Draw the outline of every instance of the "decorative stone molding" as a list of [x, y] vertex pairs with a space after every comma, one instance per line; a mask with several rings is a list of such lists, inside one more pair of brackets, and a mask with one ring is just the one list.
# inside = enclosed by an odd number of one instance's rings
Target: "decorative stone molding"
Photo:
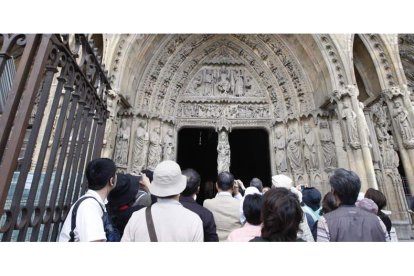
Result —
[[366, 42], [370, 44], [374, 55], [377, 56], [378, 64], [383, 72], [384, 72], [387, 83], [387, 85], [394, 86], [398, 84], [392, 64], [392, 59], [384, 44], [384, 43], [379, 34], [369, 34], [365, 35], [361, 35], [362, 37], [366, 37]]
[[329, 34], [322, 34], [320, 35], [315, 35], [316, 38], [318, 38], [327, 53], [327, 56], [331, 63], [336, 75], [335, 76], [339, 87], [345, 87], [347, 81], [345, 75], [346, 77], [346, 73], [345, 67], [336, 47], [335, 44]]

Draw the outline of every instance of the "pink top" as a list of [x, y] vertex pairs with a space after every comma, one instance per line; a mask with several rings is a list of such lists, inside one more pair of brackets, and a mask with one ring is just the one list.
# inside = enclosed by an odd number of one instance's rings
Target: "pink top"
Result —
[[261, 236], [261, 225], [257, 225], [257, 226], [249, 224], [247, 221], [246, 224], [241, 228], [232, 231], [229, 235], [227, 239], [227, 241], [232, 242], [247, 242], [256, 237]]

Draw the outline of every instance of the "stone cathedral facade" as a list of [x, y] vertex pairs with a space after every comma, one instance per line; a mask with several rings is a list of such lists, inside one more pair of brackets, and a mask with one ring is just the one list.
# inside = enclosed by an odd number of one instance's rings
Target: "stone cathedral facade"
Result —
[[153, 169], [160, 160], [176, 159], [179, 130], [186, 128], [211, 128], [218, 133], [217, 164], [205, 164], [221, 171], [229, 168], [232, 154], [227, 136], [235, 129], [264, 129], [268, 135], [271, 174], [287, 174], [298, 184], [306, 184], [317, 187], [323, 194], [329, 191], [328, 178], [333, 169], [343, 167], [356, 171], [362, 180], [362, 192], [371, 187], [380, 190], [386, 195], [391, 216], [400, 238], [410, 238], [412, 223], [408, 210], [407, 200], [414, 190], [414, 54], [414, 37], [410, 35], [354, 34], [168, 34], [135, 34], [109, 35], [95, 36], [95, 42], [101, 49], [103, 62], [110, 73], [112, 90], [108, 98], [109, 118], [106, 125], [103, 155], [114, 159], [120, 170], [136, 173], [145, 168]]

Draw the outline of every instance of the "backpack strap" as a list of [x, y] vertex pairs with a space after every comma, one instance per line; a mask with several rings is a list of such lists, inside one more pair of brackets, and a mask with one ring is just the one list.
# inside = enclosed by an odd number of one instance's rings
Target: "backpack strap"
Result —
[[74, 242], [75, 238], [74, 230], [76, 227], [76, 221], [77, 211], [79, 206], [85, 199], [92, 198], [96, 200], [104, 213], [105, 213], [105, 211], [97, 199], [91, 196], [86, 196], [81, 198], [75, 203], [75, 204], [72, 210], [71, 225], [71, 230], [69, 234], [70, 235], [70, 239], [69, 242]]
[[148, 206], [150, 207], [147, 207], [145, 212], [146, 214], [146, 218], [147, 226], [151, 242], [158, 242], [156, 234], [152, 217], [151, 208], [153, 206]]

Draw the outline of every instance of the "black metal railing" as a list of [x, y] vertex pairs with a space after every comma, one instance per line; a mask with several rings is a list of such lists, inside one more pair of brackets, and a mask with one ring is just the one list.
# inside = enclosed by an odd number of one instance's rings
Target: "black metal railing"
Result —
[[36, 34], [26, 35], [2, 34], [0, 38], [1, 49], [0, 54], [0, 76], [4, 70], [6, 62], [14, 57], [15, 53], [19, 55], [16, 66], [17, 70], [0, 118], [0, 236], [2, 241], [55, 241], [70, 206], [86, 189], [85, 181], [83, 172], [88, 161], [99, 156], [101, 152], [106, 119], [108, 115], [106, 108], [106, 96], [109, 85], [106, 73], [100, 63], [93, 45], [93, 41], [89, 41], [85, 35], [68, 35]]

